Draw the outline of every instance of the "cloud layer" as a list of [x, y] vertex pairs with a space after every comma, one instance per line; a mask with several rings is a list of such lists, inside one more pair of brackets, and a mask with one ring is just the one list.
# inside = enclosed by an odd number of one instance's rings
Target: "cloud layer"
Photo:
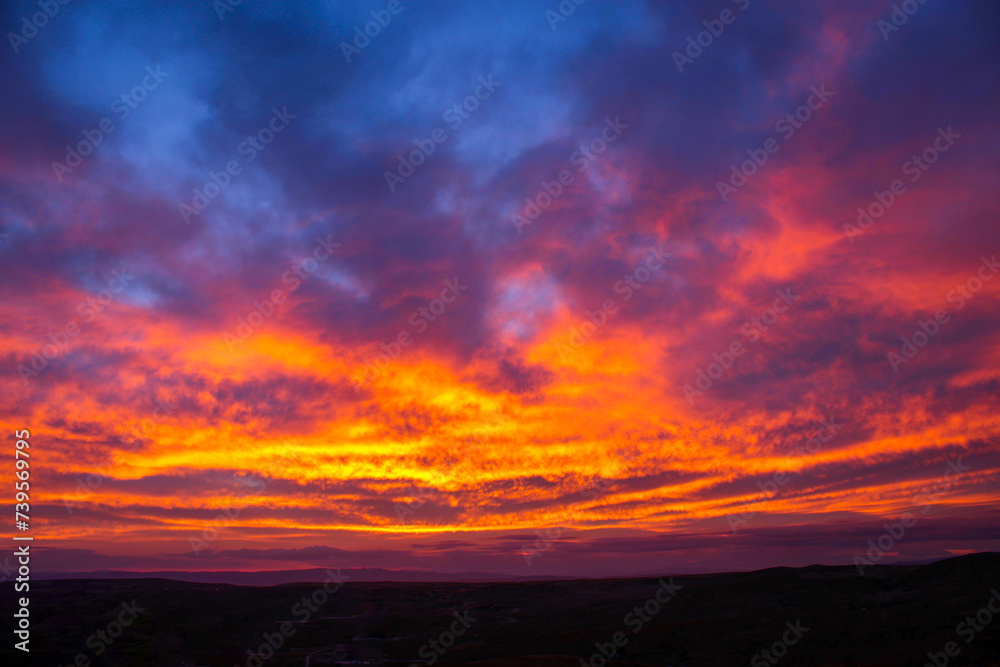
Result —
[[[905, 511], [920, 517], [891, 558], [927, 558], [992, 547], [1000, 492], [998, 281], [1000, 63], [995, 2], [929, 2], [893, 31], [891, 3], [774, 3], [740, 0], [708, 12], [703, 3], [585, 3], [560, 22], [535, 2], [402, 3], [393, 15], [382, 4], [243, 3], [220, 16], [210, 3], [66, 5], [28, 40], [9, 40], [0, 78], [10, 96], [0, 109], [0, 341], [0, 420], [9, 431], [31, 429], [35, 527], [52, 548], [53, 568], [255, 569], [339, 565], [566, 574], [737, 569], [754, 566], [848, 561]], [[37, 5], [5, 4], [0, 23], [16, 34]], [[734, 19], [702, 37], [725, 7]]]

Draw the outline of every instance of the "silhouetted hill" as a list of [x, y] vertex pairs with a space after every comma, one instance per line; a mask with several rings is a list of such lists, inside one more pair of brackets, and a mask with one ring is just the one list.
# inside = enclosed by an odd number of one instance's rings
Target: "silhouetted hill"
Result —
[[[317, 584], [288, 584], [267, 588], [148, 579], [32, 581], [31, 590], [33, 629], [31, 662], [3, 664], [71, 665], [80, 654], [93, 665], [233, 667], [246, 664], [268, 637], [280, 637], [281, 627], [293, 630], [261, 667], [278, 667], [361, 664], [403, 665], [435, 663], [489, 666], [580, 667], [602, 648], [612, 651], [615, 634], [626, 641], [606, 667], [717, 667], [729, 665], [835, 667], [922, 667], [951, 641], [961, 653], [948, 664], [965, 667], [1000, 667], [1000, 614], [982, 613], [1000, 583], [1000, 554], [990, 553], [964, 556], [926, 565], [876, 566], [860, 577], [855, 567], [774, 568], [754, 572], [672, 577], [678, 588], [663, 604], [651, 602], [662, 585], [658, 578], [475, 583], [379, 582], [351, 581], [319, 602]], [[95, 633], [106, 629], [122, 614], [123, 605], [142, 610], [111, 645], [94, 644]], [[971, 638], [957, 629], [978, 612], [983, 625]], [[2, 614], [10, 614], [13, 595], [8, 589]], [[315, 612], [304, 614], [303, 600], [316, 600]], [[455, 638], [447, 634], [457, 626], [464, 631]], [[441, 655], [430, 648], [448, 645]], [[467, 618], [468, 630], [461, 626], [458, 617]], [[9, 641], [0, 651], [12, 653]]]

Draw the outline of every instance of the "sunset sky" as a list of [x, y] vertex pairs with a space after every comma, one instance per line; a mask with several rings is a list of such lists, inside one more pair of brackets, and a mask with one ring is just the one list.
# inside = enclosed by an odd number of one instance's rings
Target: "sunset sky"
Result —
[[[0, 18], [6, 37], [0, 64], [0, 420], [13, 446], [15, 430], [31, 430], [32, 514], [38, 570], [271, 570], [337, 566], [534, 575], [594, 575], [741, 570], [778, 565], [849, 564], [907, 511], [917, 519], [882, 562], [916, 561], [1000, 547], [1000, 148], [1000, 7], [993, 0], [932, 0], [894, 23], [892, 2], [586, 1], [564, 17], [556, 0], [293, 2], [94, 3], [77, 0], [20, 38], [37, 2], [5, 2]], [[13, 465], [4, 465], [4, 486], [12, 489]]]

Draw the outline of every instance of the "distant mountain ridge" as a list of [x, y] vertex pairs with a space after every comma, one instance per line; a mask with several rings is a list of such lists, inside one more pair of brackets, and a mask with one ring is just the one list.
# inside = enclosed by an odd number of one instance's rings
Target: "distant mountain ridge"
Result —
[[[853, 572], [853, 566], [839, 565], [812, 565], [803, 567], [776, 567], [747, 572], [691, 573], [665, 572], [642, 574], [632, 574], [615, 577], [588, 575], [552, 575], [522, 576], [484, 572], [449, 573], [432, 571], [402, 570], [391, 570], [380, 568], [342, 568], [338, 571], [349, 581], [357, 582], [442, 583], [501, 583], [543, 581], [578, 580], [638, 579], [668, 576], [705, 576], [712, 577], [743, 574], [761, 574], [783, 571], [806, 573], [813, 571], [826, 572], [841, 569], [847, 574]], [[289, 584], [322, 582], [327, 579], [326, 568], [248, 572], [240, 571], [143, 571], [99, 570], [91, 572], [42, 572], [34, 577], [41, 580], [150, 579], [162, 579], [193, 583], [226, 584], [245, 586], [276, 586]], [[995, 561], [1000, 556], [999, 552], [982, 552], [941, 559], [877, 564], [869, 570], [874, 576], [883, 570], [908, 569], [918, 570], [928, 566], [946, 563], [950, 565], [936, 565], [942, 568], [961, 567]]]
[[[234, 571], [153, 571], [139, 572], [115, 570], [101, 570], [90, 572], [41, 572], [34, 578], [46, 580], [88, 579], [166, 579], [194, 583], [212, 583], [251, 586], [274, 586], [286, 584], [320, 582], [327, 579], [326, 568], [250, 572]], [[395, 571], [379, 568], [342, 568], [338, 571], [347, 581], [362, 582], [439, 582], [462, 583], [503, 582], [554, 580], [561, 577], [549, 576], [521, 577], [494, 573], [478, 572], [449, 573], [406, 570]]]

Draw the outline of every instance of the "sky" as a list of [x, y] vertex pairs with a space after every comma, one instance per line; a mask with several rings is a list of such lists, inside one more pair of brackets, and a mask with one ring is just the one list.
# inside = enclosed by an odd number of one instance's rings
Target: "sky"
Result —
[[[272, 570], [338, 566], [517, 575], [594, 576], [746, 570], [765, 567], [914, 561], [1000, 548], [1000, 265], [1000, 6], [990, 0], [892, 2], [477, 1], [87, 3], [77, 0], [40, 17], [37, 2], [3, 3], [0, 119], [0, 421], [11, 445], [22, 428], [30, 430], [31, 522], [38, 570]], [[14, 462], [2, 468], [5, 488], [14, 481]]]

